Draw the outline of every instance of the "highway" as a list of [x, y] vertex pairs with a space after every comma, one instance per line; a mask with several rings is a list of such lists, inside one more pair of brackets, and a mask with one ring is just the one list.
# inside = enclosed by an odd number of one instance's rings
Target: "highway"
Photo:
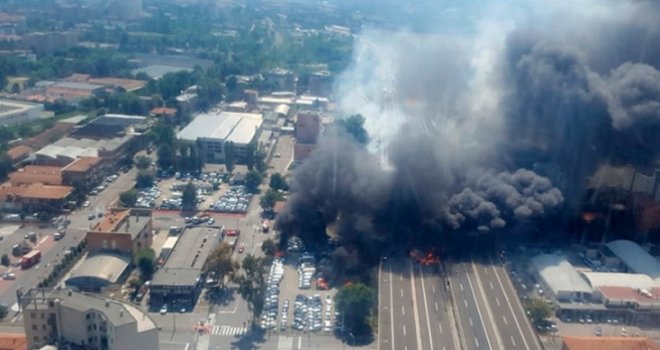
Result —
[[419, 349], [442, 350], [456, 349], [455, 342], [456, 335], [452, 333], [451, 320], [451, 305], [449, 305], [444, 284], [435, 267], [424, 267], [414, 263], [409, 259], [396, 259], [390, 260], [384, 259], [380, 267], [379, 278], [379, 350], [408, 350]]

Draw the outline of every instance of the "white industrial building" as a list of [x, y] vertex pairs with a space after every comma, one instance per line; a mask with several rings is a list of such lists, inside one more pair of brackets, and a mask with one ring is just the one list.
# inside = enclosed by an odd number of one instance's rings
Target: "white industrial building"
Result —
[[11, 126], [20, 124], [41, 118], [44, 109], [43, 105], [28, 103], [12, 100], [0, 99], [0, 126]]
[[561, 302], [573, 300], [581, 300], [590, 299], [593, 290], [589, 284], [564, 257], [550, 254], [541, 254], [531, 259], [532, 268], [532, 272], [538, 283], [544, 285], [545, 289], [551, 291], [555, 299]]
[[643, 274], [648, 276], [653, 280], [656, 287], [660, 287], [660, 261], [656, 258], [652, 256], [645, 250], [637, 244], [628, 240], [618, 240], [607, 243], [607, 248], [616, 256], [620, 259], [623, 265], [630, 271], [639, 274]]
[[225, 159], [225, 142], [232, 142], [234, 146], [236, 158], [239, 162], [245, 159], [248, 144], [255, 140], [263, 122], [263, 115], [259, 113], [215, 112], [200, 114], [194, 120], [178, 133], [177, 138], [180, 140], [198, 144], [200, 148], [205, 161], [212, 163], [222, 163]]

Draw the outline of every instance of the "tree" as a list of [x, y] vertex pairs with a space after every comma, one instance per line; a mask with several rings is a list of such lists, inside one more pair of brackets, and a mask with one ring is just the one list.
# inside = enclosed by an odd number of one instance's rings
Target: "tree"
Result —
[[173, 145], [175, 138], [175, 133], [173, 128], [170, 124], [163, 120], [159, 120], [158, 122], [153, 125], [148, 134], [153, 143], [159, 146], [167, 144]]
[[138, 197], [138, 193], [136, 190], [132, 189], [127, 191], [120, 193], [119, 198], [121, 204], [125, 207], [133, 207], [137, 201]]
[[10, 265], [10, 259], [8, 255], [8, 254], [4, 253], [0, 259], [0, 264], [7, 267]]
[[368, 318], [376, 302], [376, 296], [373, 289], [362, 283], [353, 283], [340, 288], [335, 298], [337, 310], [343, 315], [344, 320], [344, 324], [348, 332], [353, 334], [362, 336], [370, 334], [371, 328], [368, 322]]
[[151, 165], [152, 159], [146, 156], [138, 156], [135, 161], [135, 164], [138, 169], [143, 170], [147, 170]]
[[525, 308], [528, 312], [530, 317], [535, 324], [539, 323], [548, 318], [552, 316], [553, 310], [551, 306], [546, 302], [542, 299], [538, 298], [525, 299], [524, 304]]
[[10, 158], [7, 154], [6, 152], [0, 152], [0, 180], [4, 180], [13, 169], [12, 164], [12, 162]]
[[238, 263], [234, 262], [231, 257], [232, 251], [231, 247], [225, 242], [223, 242], [212, 251], [207, 260], [204, 269], [207, 274], [213, 275], [220, 283], [223, 283], [225, 276], [231, 276], [239, 268]]
[[225, 164], [227, 171], [227, 172], [232, 173], [234, 169], [236, 160], [235, 147], [233, 142], [229, 141], [228, 141], [224, 143], [224, 152]]
[[155, 271], [155, 253], [151, 248], [146, 248], [139, 251], [136, 260], [136, 264], [140, 272], [142, 280], [146, 281], [151, 279]]
[[8, 306], [4, 304], [0, 304], [0, 320], [3, 320], [8, 316], [9, 312]]
[[197, 194], [195, 186], [191, 183], [188, 183], [184, 188], [182, 192], [182, 210], [193, 210], [196, 208], [197, 200]]
[[153, 173], [149, 171], [145, 170], [139, 170], [136, 177], [136, 187], [139, 188], [144, 188], [151, 187], [153, 184], [155, 178]]
[[273, 258], [277, 250], [277, 246], [273, 239], [268, 239], [263, 241], [261, 248], [262, 251], [265, 255]]
[[288, 185], [286, 179], [279, 173], [275, 173], [271, 175], [270, 179], [270, 183], [269, 185], [271, 189], [276, 190], [281, 190], [285, 191], [288, 190]]
[[260, 205], [265, 212], [271, 212], [274, 208], [276, 202], [280, 200], [283, 200], [283, 195], [279, 192], [275, 190], [271, 189], [269, 189], [260, 199]]
[[244, 274], [237, 278], [238, 286], [238, 291], [241, 296], [247, 303], [249, 309], [253, 315], [253, 322], [260, 315], [263, 308], [266, 287], [265, 274], [267, 269], [268, 261], [261, 257], [256, 257], [250, 254], [248, 254], [244, 259], [242, 265]]
[[365, 118], [361, 114], [357, 114], [349, 117], [345, 119], [340, 120], [338, 125], [345, 131], [350, 135], [359, 143], [365, 146], [369, 141], [369, 137], [368, 133], [364, 127]]
[[157, 151], [158, 160], [158, 164], [161, 169], [168, 169], [172, 168], [175, 164], [175, 160], [176, 156], [174, 150], [174, 146], [171, 144], [163, 144], [158, 146]]
[[247, 172], [245, 179], [245, 185], [248, 192], [253, 193], [257, 193], [259, 190], [259, 185], [261, 184], [262, 178], [262, 174], [254, 170]]

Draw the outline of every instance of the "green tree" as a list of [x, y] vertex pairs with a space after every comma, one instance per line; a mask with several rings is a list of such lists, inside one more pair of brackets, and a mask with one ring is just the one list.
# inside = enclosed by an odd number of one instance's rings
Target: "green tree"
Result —
[[236, 159], [235, 147], [233, 142], [232, 141], [228, 141], [224, 143], [224, 152], [225, 164], [227, 172], [232, 173], [235, 167]]
[[238, 291], [241, 296], [247, 303], [249, 309], [253, 314], [253, 323], [262, 312], [266, 287], [265, 274], [267, 270], [268, 261], [261, 257], [256, 257], [250, 254], [248, 254], [244, 259], [242, 263], [243, 274], [237, 278], [238, 286]]
[[231, 276], [239, 269], [238, 263], [234, 262], [231, 257], [232, 253], [232, 248], [225, 242], [223, 242], [216, 247], [214, 251], [212, 251], [207, 260], [204, 269], [206, 273], [214, 276], [220, 283], [224, 283], [225, 276]]
[[530, 317], [535, 324], [540, 322], [552, 316], [553, 308], [547, 302], [542, 299], [538, 298], [530, 298], [524, 300], [524, 305]]
[[271, 189], [276, 190], [281, 190], [285, 191], [288, 190], [288, 185], [286, 179], [279, 173], [275, 173], [271, 175], [270, 179], [270, 183], [269, 185]]
[[261, 184], [262, 178], [262, 174], [254, 170], [250, 170], [246, 175], [245, 180], [245, 186], [248, 192], [252, 193], [256, 193], [259, 192], [259, 185]]
[[138, 252], [136, 260], [136, 264], [140, 272], [142, 280], [146, 281], [151, 279], [155, 271], [155, 252], [149, 248], [145, 248]]
[[362, 283], [353, 283], [339, 289], [335, 298], [336, 304], [336, 308], [343, 316], [347, 331], [357, 336], [363, 336], [371, 333], [371, 328], [369, 324], [368, 319], [371, 314], [376, 302], [376, 295], [373, 289]]
[[10, 265], [10, 259], [8, 255], [9, 254], [4, 253], [0, 259], [0, 264], [7, 267]]
[[121, 204], [125, 207], [134, 207], [136, 202], [137, 202], [138, 197], [138, 193], [136, 190], [132, 189], [127, 191], [120, 193], [119, 197]]
[[182, 192], [182, 210], [193, 210], [196, 208], [197, 200], [197, 192], [195, 187], [192, 183], [188, 183], [184, 188]]
[[263, 241], [261, 248], [262, 252], [267, 256], [272, 258], [275, 254], [277, 251], [277, 245], [274, 240], [270, 239], [268, 239]]
[[135, 166], [136, 164], [137, 169], [144, 170], [148, 169], [151, 165], [152, 160], [150, 157], [144, 156], [138, 156], [135, 161]]
[[163, 144], [158, 146], [157, 151], [158, 160], [158, 164], [161, 169], [169, 169], [174, 167], [176, 157], [173, 145], [171, 144]]
[[154, 181], [155, 178], [153, 173], [149, 171], [145, 170], [139, 170], [136, 177], [136, 187], [139, 188], [145, 188], [150, 187], [153, 185]]
[[6, 179], [8, 175], [13, 169], [11, 159], [6, 153], [6, 152], [2, 151], [0, 154], [0, 180], [2, 180]]
[[260, 199], [260, 205], [263, 211], [268, 212], [272, 212], [277, 201], [283, 200], [284, 198], [283, 194], [273, 189], [269, 189]]
[[163, 120], [159, 120], [158, 122], [153, 125], [148, 134], [153, 143], [158, 146], [167, 145], [173, 145], [175, 138], [175, 133], [173, 128], [170, 124]]
[[345, 119], [341, 119], [338, 124], [341, 128], [354, 138], [359, 144], [366, 145], [369, 141], [369, 137], [368, 133], [364, 127], [365, 119], [361, 114], [357, 114], [349, 117]]

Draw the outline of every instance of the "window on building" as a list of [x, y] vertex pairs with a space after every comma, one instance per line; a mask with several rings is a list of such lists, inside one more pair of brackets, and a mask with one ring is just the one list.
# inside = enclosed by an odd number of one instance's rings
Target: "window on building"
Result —
[[114, 239], [112, 242], [112, 249], [117, 249], [117, 243]]
[[42, 325], [42, 330], [46, 331], [47, 330], [47, 326], [46, 325]]
[[34, 319], [36, 318], [36, 313], [35, 312], [31, 312], [30, 315], [31, 318]]
[[37, 325], [35, 324], [32, 325], [32, 330], [35, 331], [37, 330]]
[[45, 319], [45, 313], [41, 312], [40, 314], [40, 318], [43, 319]]
[[103, 239], [102, 242], [102, 247], [107, 249], [108, 247], [108, 243], [106, 239]]
[[38, 342], [39, 340], [39, 336], [34, 336], [33, 338], [34, 342]]

